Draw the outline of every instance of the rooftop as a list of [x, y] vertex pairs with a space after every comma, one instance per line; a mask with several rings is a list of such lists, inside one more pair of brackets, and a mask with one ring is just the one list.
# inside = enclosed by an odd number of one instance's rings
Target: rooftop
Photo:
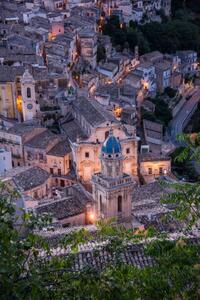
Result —
[[8, 133], [20, 136], [23, 136], [24, 134], [32, 132], [33, 129], [38, 128], [43, 128], [41, 127], [40, 127], [32, 125], [24, 124], [25, 123], [19, 124], [20, 123], [16, 124], [14, 124], [16, 125], [8, 129]]
[[140, 154], [139, 158], [140, 162], [153, 161], [169, 161], [170, 159], [171, 158], [163, 155], [161, 155], [150, 153], [142, 153], [144, 154]]
[[15, 168], [11, 170], [6, 172], [2, 175], [1, 180], [11, 177], [18, 188], [24, 191], [30, 190], [45, 183], [46, 181], [49, 177], [49, 173], [42, 169], [38, 167], [18, 167], [20, 168]]
[[118, 123], [118, 122], [114, 116], [99, 104], [96, 100], [92, 100], [90, 101], [85, 98], [81, 97], [80, 97], [73, 103], [74, 105], [75, 110], [78, 110], [80, 113], [86, 120], [90, 125], [95, 127], [96, 126], [100, 125], [105, 122], [111, 122]]
[[46, 203], [38, 206], [36, 210], [38, 214], [47, 213], [52, 214], [56, 219], [61, 220], [66, 218], [72, 216], [80, 214], [84, 212], [86, 203], [82, 203], [81, 200], [81, 198], [79, 199], [73, 196], [68, 196], [68, 197], [58, 200], [51, 202]]
[[51, 143], [53, 139], [58, 138], [58, 136], [50, 131], [51, 130], [45, 130], [45, 131], [32, 138], [32, 139], [25, 143], [25, 146], [27, 146], [35, 148], [46, 149], [50, 143]]
[[157, 132], [162, 134], [163, 132], [163, 125], [159, 123], [154, 122], [144, 119], [143, 121], [143, 125], [146, 130]]
[[64, 121], [61, 126], [64, 131], [66, 135], [69, 139], [72, 142], [76, 142], [76, 140], [77, 138], [86, 139], [88, 138], [87, 134], [86, 134], [76, 120], [75, 120], [72, 115], [71, 118]]
[[71, 149], [68, 141], [66, 140], [64, 140], [60, 142], [53, 147], [47, 154], [49, 155], [56, 156], [60, 156], [58, 157], [62, 156], [63, 157], [67, 154], [71, 152]]
[[86, 205], [92, 201], [93, 201], [90, 194], [85, 190], [81, 184], [76, 184], [72, 186], [65, 189], [65, 194], [66, 194], [62, 199], [50, 201], [44, 204], [41, 203], [37, 208], [37, 212], [41, 214], [42, 213], [46, 212], [52, 214], [56, 219], [60, 220], [73, 216], [85, 213], [86, 209]]
[[14, 82], [17, 76], [22, 76], [25, 70], [25, 68], [21, 66], [16, 67], [3, 65], [0, 65], [0, 82]]
[[114, 72], [117, 67], [117, 64], [115, 64], [110, 62], [108, 63], [107, 61], [106, 63], [99, 65], [99, 69], [103, 69], [110, 72]]

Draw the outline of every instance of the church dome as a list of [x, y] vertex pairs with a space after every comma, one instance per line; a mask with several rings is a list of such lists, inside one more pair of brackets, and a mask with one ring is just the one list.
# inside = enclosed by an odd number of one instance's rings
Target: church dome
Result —
[[101, 150], [103, 154], [117, 154], [121, 153], [121, 146], [119, 141], [113, 134], [112, 130], [110, 130], [109, 135], [103, 144], [102, 149], [103, 150]]

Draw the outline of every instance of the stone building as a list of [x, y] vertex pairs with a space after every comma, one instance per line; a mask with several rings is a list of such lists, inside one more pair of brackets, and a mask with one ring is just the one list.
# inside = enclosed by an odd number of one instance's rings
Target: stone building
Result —
[[90, 208], [92, 204], [93, 200], [91, 196], [84, 188], [81, 184], [75, 184], [71, 186], [64, 188], [58, 197], [54, 199], [49, 199], [48, 201], [44, 202], [41, 201], [37, 207], [36, 210], [38, 214], [48, 213], [52, 215], [58, 223], [64, 227], [68, 227], [73, 226], [89, 224], [91, 220], [90, 216]]
[[146, 153], [148, 154], [141, 154], [139, 158], [139, 164], [140, 174], [146, 183], [152, 182], [156, 180], [154, 179], [157, 178], [161, 176], [171, 175], [171, 158], [162, 155], [150, 153]]
[[47, 162], [48, 170], [51, 174], [58, 175], [67, 175], [70, 170], [71, 154], [71, 149], [68, 141], [64, 140], [57, 144], [48, 152], [46, 156], [47, 158]]
[[97, 64], [97, 35], [95, 31], [91, 29], [85, 29], [79, 32], [80, 50], [81, 48], [81, 56], [87, 61], [88, 61], [92, 68], [95, 69]]
[[2, 173], [10, 169], [12, 169], [12, 163], [11, 152], [6, 150], [2, 148], [0, 148], [0, 173]]
[[110, 129], [109, 135], [105, 141], [101, 149], [100, 159], [101, 161], [101, 173], [98, 173], [92, 176], [93, 193], [93, 197], [95, 201], [95, 210], [98, 218], [104, 218], [117, 217], [118, 221], [123, 222], [131, 219], [131, 207], [132, 195], [134, 183], [131, 176], [123, 172], [123, 163], [124, 157], [122, 153], [121, 145], [118, 139], [113, 135], [113, 131]]
[[108, 136], [110, 127], [112, 127], [114, 135], [121, 141], [122, 152], [124, 156], [123, 165], [123, 171], [137, 178], [137, 149], [138, 139], [136, 135], [136, 131], [134, 126], [130, 126], [127, 128], [125, 124], [121, 124], [113, 115], [100, 105], [97, 101], [93, 100], [89, 101], [84, 98], [78, 98], [73, 104], [71, 117], [61, 126], [70, 141], [74, 166], [78, 179], [89, 182], [93, 174], [101, 171], [101, 165], [99, 157], [101, 152], [101, 148], [102, 144]]
[[34, 207], [37, 206], [38, 202], [39, 201], [45, 197], [50, 196], [51, 194], [51, 176], [49, 173], [42, 169], [38, 167], [31, 167], [25, 166], [27, 167], [20, 167], [14, 168], [11, 170], [9, 170], [0, 176], [0, 180], [5, 181], [12, 180], [15, 185], [16, 188], [23, 197], [24, 199], [24, 204], [25, 208], [29, 209]]
[[24, 144], [24, 158], [26, 165], [33, 166], [38, 166], [44, 169], [49, 171], [49, 169], [47, 165], [47, 154], [54, 146], [60, 142], [60, 137], [55, 134], [54, 134], [49, 130], [45, 130], [25, 143]]
[[24, 166], [25, 163], [24, 158], [24, 144], [36, 136], [40, 134], [45, 131], [45, 128], [40, 127], [38, 126], [30, 125], [22, 123], [23, 124], [15, 124], [10, 128], [4, 128], [0, 129], [0, 147], [4, 148], [6, 150], [11, 152], [12, 156], [12, 166], [15, 167], [20, 166]]

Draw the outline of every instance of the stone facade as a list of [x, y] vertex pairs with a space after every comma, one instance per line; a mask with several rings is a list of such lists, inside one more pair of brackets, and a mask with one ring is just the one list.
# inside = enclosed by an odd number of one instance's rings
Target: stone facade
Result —
[[[75, 157], [74, 160], [76, 163], [76, 168], [78, 177], [85, 181], [89, 181], [92, 177], [93, 174], [101, 171], [101, 163], [99, 158], [101, 150], [102, 144], [107, 136], [109, 131], [109, 127], [105, 124], [100, 127], [95, 129], [87, 141], [78, 141], [75, 143], [73, 143], [74, 153]], [[137, 176], [137, 140], [136, 136], [128, 137], [122, 127], [118, 125], [112, 125], [113, 131], [115, 136], [117, 136], [121, 143], [122, 147], [122, 152], [124, 156], [123, 164], [123, 168], [124, 172], [133, 176]]]
[[120, 143], [113, 135], [111, 130], [108, 137], [105, 141], [102, 147], [100, 156], [102, 169], [101, 173], [95, 174], [92, 179], [93, 191], [93, 196], [95, 203], [95, 211], [98, 218], [105, 218], [116, 217], [119, 222], [126, 221], [131, 218], [131, 201], [134, 183], [131, 176], [127, 174], [123, 173], [123, 158], [122, 151]]

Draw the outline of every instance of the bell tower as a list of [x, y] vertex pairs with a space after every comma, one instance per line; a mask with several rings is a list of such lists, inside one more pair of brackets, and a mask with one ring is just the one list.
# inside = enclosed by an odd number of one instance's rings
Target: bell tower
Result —
[[121, 149], [121, 145], [119, 141], [113, 134], [112, 130], [110, 130], [109, 135], [102, 146], [100, 158], [101, 162], [101, 173], [93, 175], [92, 180], [93, 197], [95, 201], [95, 212], [98, 219], [105, 218], [116, 217], [119, 222], [126, 222], [131, 220], [132, 202], [132, 198], [134, 183], [131, 176], [127, 174], [123, 173], [123, 157]]
[[35, 86], [35, 82], [32, 75], [30, 74], [28, 70], [26, 70], [23, 75], [22, 78], [21, 82], [22, 100], [22, 107], [23, 121], [29, 121], [36, 117], [36, 111], [37, 113], [36, 106], [36, 101]]

